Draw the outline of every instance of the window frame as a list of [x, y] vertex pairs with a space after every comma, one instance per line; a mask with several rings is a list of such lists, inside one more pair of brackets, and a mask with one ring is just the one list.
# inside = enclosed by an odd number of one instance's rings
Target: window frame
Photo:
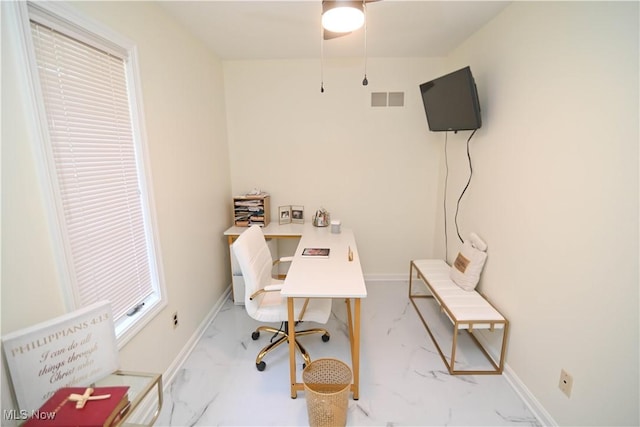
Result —
[[36, 61], [30, 25], [31, 13], [37, 15], [39, 21], [44, 21], [55, 28], [64, 28], [64, 32], [84, 42], [99, 42], [101, 47], [106, 47], [124, 56], [131, 114], [131, 119], [145, 225], [147, 230], [147, 248], [154, 287], [154, 294], [146, 300], [143, 308], [131, 316], [127, 316], [115, 325], [119, 350], [160, 312], [167, 304], [167, 294], [163, 275], [157, 223], [155, 214], [150, 166], [142, 103], [142, 95], [136, 45], [131, 41], [96, 21], [85, 16], [67, 5], [57, 2], [17, 2], [5, 2], [10, 22], [17, 37], [19, 66], [23, 67], [20, 74], [25, 77], [22, 84], [28, 97], [27, 106], [28, 126], [32, 127], [34, 152], [37, 158], [37, 166], [45, 200], [55, 259], [58, 267], [60, 287], [68, 312], [81, 308], [76, 298], [77, 285], [73, 279], [70, 251], [65, 238], [65, 223], [56, 176], [55, 166], [49, 141], [49, 131]]

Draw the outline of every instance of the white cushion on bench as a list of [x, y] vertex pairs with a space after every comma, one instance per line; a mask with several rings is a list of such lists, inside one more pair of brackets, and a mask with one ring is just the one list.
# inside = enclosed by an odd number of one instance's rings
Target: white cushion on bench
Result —
[[469, 238], [463, 243], [455, 260], [450, 270], [450, 276], [453, 281], [463, 289], [467, 291], [473, 291], [478, 284], [487, 256], [486, 252], [487, 247], [486, 243], [479, 238], [476, 233], [471, 233]]
[[[463, 322], [472, 322], [474, 329], [485, 329], [492, 328], [492, 322], [502, 322], [506, 319], [486, 300], [476, 291], [467, 291], [460, 288], [449, 276], [451, 267], [443, 260], [428, 259], [426, 260], [413, 260], [414, 264], [427, 281], [438, 303], [447, 307], [453, 317], [452, 322], [458, 322], [459, 329], [467, 329], [470, 325]], [[504, 323], [498, 323], [493, 325], [496, 329], [504, 327]]]

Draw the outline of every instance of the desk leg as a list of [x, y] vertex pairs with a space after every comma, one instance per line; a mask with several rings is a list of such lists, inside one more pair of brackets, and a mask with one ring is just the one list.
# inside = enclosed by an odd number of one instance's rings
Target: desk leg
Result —
[[352, 359], [352, 366], [354, 361], [354, 343], [353, 336], [354, 338], [353, 320], [351, 306], [351, 301], [348, 297], [345, 301], [347, 310], [347, 323], [349, 335], [350, 343], [349, 341], [350, 346], [350, 350]]
[[361, 299], [359, 298], [354, 299], [355, 316], [352, 316], [351, 303], [351, 299], [344, 299], [347, 306], [347, 322], [348, 324], [352, 362], [353, 383], [351, 388], [353, 392], [353, 400], [359, 400], [359, 380], [360, 336], [360, 305]]
[[353, 399], [358, 401], [359, 397], [359, 369], [360, 347], [360, 319], [361, 299], [356, 297], [355, 302], [355, 317], [352, 349], [353, 349], [352, 362], [353, 368], [354, 383], [353, 388]]
[[295, 354], [296, 349], [295, 346], [295, 334], [294, 311], [294, 298], [287, 298], [288, 318], [289, 348], [290, 372], [291, 398], [293, 399], [297, 398], [296, 384], [297, 380], [296, 377]]

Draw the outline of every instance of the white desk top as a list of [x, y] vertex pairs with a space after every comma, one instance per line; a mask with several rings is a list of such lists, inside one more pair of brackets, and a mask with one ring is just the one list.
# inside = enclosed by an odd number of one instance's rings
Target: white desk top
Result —
[[[342, 233], [334, 234], [330, 232], [330, 227], [315, 227], [306, 225], [284, 283], [281, 294], [286, 297], [315, 297], [338, 298], [365, 298], [367, 294], [358, 252], [353, 232], [349, 229], [342, 229]], [[306, 247], [330, 248], [330, 254], [328, 258], [302, 257], [301, 253]], [[353, 253], [353, 260], [349, 262], [348, 257], [349, 247]]]
[[[316, 228], [318, 227], [313, 227], [311, 223], [297, 224], [290, 223], [281, 225], [276, 222], [270, 222], [268, 225], [262, 228], [263, 233], [267, 238], [276, 237], [299, 237], [303, 235], [304, 231], [312, 228]], [[224, 232], [224, 236], [238, 236], [248, 228], [246, 227], [232, 226]]]

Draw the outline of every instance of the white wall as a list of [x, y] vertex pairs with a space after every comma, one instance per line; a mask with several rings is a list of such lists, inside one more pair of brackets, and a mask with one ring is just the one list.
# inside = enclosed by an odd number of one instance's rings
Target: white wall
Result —
[[[638, 409], [638, 281], [638, 90], [638, 3], [600, 2], [516, 2], [446, 59], [369, 59], [369, 87], [362, 87], [362, 60], [326, 60], [324, 94], [319, 94], [319, 61], [231, 61], [223, 66], [204, 46], [167, 18], [155, 5], [144, 2], [73, 2], [74, 6], [139, 42], [144, 97], [161, 243], [170, 306], [120, 353], [124, 368], [164, 371], [229, 282], [227, 247], [221, 234], [230, 222], [230, 196], [257, 186], [272, 193], [274, 214], [279, 204], [304, 204], [307, 216], [322, 205], [356, 232], [366, 275], [373, 277], [406, 275], [409, 259], [443, 254], [442, 205], [442, 151], [444, 135], [428, 133], [417, 84], [464, 65], [471, 65], [480, 91], [484, 125], [471, 142], [475, 176], [461, 206], [459, 221], [463, 236], [474, 230], [488, 241], [490, 255], [480, 287], [513, 322], [506, 364], [560, 425], [639, 425]], [[11, 47], [12, 36], [2, 24], [2, 248], [1, 305], [2, 334], [64, 312], [43, 196]], [[451, 168], [449, 190], [450, 216], [467, 177], [465, 133], [449, 136]], [[370, 91], [404, 91], [406, 107], [376, 109], [368, 106]], [[561, 367], [574, 375], [573, 395], [569, 400], [556, 388]], [[458, 239], [449, 216], [449, 260], [454, 256]], [[179, 310], [182, 324], [175, 332], [170, 326], [170, 313]], [[225, 137], [225, 95], [227, 99], [229, 149]]]
[[[470, 64], [480, 91], [484, 124], [470, 143], [475, 175], [461, 206], [460, 221], [464, 234], [474, 230], [488, 242], [489, 256], [480, 287], [512, 321], [507, 363], [559, 425], [639, 425], [639, 310], [638, 241], [639, 47], [638, 2], [516, 2], [456, 50], [447, 60], [451, 70]], [[460, 137], [450, 146], [453, 174], [448, 198], [454, 200], [468, 175], [464, 139]], [[562, 394], [557, 386], [562, 367], [575, 378], [571, 399]], [[458, 241], [452, 228], [448, 254], [452, 260]]]
[[[224, 63], [232, 181], [232, 190], [236, 195], [258, 187], [272, 195], [272, 215], [277, 214], [278, 205], [300, 204], [304, 206], [307, 219], [320, 207], [326, 208], [334, 219], [340, 219], [345, 227], [352, 228], [356, 234], [365, 275], [369, 277], [389, 275], [406, 276], [410, 258], [433, 256], [440, 146], [432, 142], [436, 137], [429, 134], [418, 85], [442, 70], [442, 59], [369, 59], [368, 64], [368, 86], [362, 86], [363, 72], [362, 58], [340, 60], [327, 58], [324, 67], [324, 93], [320, 93], [320, 60], [228, 61]], [[401, 91], [405, 93], [405, 107], [370, 107], [370, 96], [371, 92]]]
[[[480, 92], [484, 125], [470, 143], [475, 175], [460, 205], [459, 226], [463, 236], [474, 230], [488, 241], [490, 255], [480, 287], [512, 322], [507, 361], [510, 372], [524, 392], [531, 392], [550, 422], [566, 425], [638, 424], [638, 3], [517, 2], [445, 59], [369, 59], [369, 87], [361, 87], [362, 63], [358, 60], [330, 60], [325, 66], [325, 94], [319, 94], [319, 61], [225, 61], [225, 71], [233, 193], [239, 193], [257, 186], [272, 193], [274, 214], [279, 204], [304, 204], [308, 214], [321, 205], [356, 231], [366, 276], [402, 276], [411, 257], [441, 256], [444, 252], [442, 201], [444, 135], [428, 133], [417, 86], [420, 82], [471, 64]], [[468, 176], [465, 142], [470, 133], [449, 134], [448, 257], [451, 261], [459, 244], [454, 223], [455, 204]], [[407, 106], [402, 109], [368, 107], [370, 91], [405, 91]], [[556, 387], [562, 367], [575, 377], [572, 396], [568, 400]]]
[[[72, 6], [137, 43], [150, 158], [163, 267], [169, 301], [167, 307], [142, 331], [120, 351], [120, 360], [122, 369], [164, 372], [188, 341], [229, 284], [228, 247], [222, 234], [231, 220], [227, 202], [231, 196], [224, 105], [222, 64], [206, 47], [168, 17], [158, 5], [148, 2], [73, 2]], [[1, 317], [3, 334], [37, 323], [66, 312], [57, 273], [55, 248], [49, 230], [47, 200], [41, 187], [26, 101], [14, 50], [15, 38], [3, 12], [2, 39], [2, 227]], [[171, 321], [171, 314], [179, 312], [180, 326], [174, 330]]]

